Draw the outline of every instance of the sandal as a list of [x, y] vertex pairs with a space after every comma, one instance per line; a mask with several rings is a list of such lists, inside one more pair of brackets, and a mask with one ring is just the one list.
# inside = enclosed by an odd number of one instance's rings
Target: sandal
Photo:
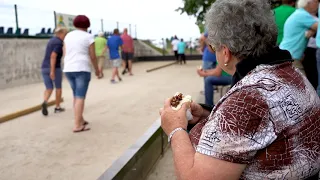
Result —
[[90, 128], [86, 128], [85, 124], [80, 130], [73, 130], [74, 133], [78, 133], [88, 131], [90, 130]]
[[89, 124], [89, 122], [85, 121], [84, 120], [83, 126], [85, 126]]

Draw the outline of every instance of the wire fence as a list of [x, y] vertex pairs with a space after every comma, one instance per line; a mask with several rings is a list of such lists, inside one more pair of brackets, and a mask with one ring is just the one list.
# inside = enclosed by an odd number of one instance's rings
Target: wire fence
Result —
[[[38, 9], [16, 5], [12, 5], [0, 4], [0, 35], [18, 35], [35, 36], [43, 34], [52, 34], [54, 29], [56, 25], [55, 20], [55, 11], [51, 11]], [[121, 33], [124, 28], [128, 28], [128, 32], [133, 38], [137, 38], [136, 25], [131, 23], [121, 22], [106, 20], [88, 16], [90, 20], [91, 24], [89, 31], [93, 34], [97, 34], [101, 31], [109, 33], [113, 32], [114, 28], [118, 28]]]

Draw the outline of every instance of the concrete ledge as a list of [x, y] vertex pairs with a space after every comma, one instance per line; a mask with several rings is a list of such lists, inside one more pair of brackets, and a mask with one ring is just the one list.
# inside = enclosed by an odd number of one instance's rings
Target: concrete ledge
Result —
[[[3, 123], [14, 119], [31, 113], [38, 111], [42, 109], [41, 105], [36, 105], [38, 106], [34, 106], [17, 112], [10, 114], [0, 117], [0, 123]], [[56, 101], [55, 100], [48, 102], [48, 106], [50, 106], [54, 105]], [[62, 97], [61, 103], [62, 102], [64, 101]]]
[[163, 131], [160, 125], [160, 120], [159, 118], [138, 141], [133, 145], [119, 158], [100, 176], [98, 180], [128, 180], [137, 179], [141, 180], [146, 179], [153, 167], [157, 162], [159, 158], [163, 155], [165, 150], [168, 145], [167, 141], [167, 137]]

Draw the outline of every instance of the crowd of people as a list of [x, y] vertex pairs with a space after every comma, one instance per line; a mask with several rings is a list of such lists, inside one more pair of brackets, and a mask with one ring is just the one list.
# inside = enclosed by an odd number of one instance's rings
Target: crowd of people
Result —
[[[282, 49], [290, 52], [294, 61], [294, 65], [302, 71], [313, 86], [317, 91], [320, 97], [320, 51], [316, 51], [320, 48], [320, 33], [316, 33], [318, 30], [318, 10], [319, 2], [316, 0], [282, 0], [282, 5], [273, 10], [278, 33], [276, 44]], [[205, 32], [199, 39], [200, 48], [203, 54], [202, 58], [203, 62], [202, 67], [197, 72], [199, 76], [204, 77], [204, 92], [200, 92], [205, 95], [205, 104], [213, 105], [214, 90], [219, 86], [231, 85], [232, 77], [223, 71], [217, 64], [215, 52], [209, 49], [207, 40], [208, 36], [208, 32]]]
[[[201, 38], [203, 54], [203, 67], [198, 70], [198, 74], [205, 78], [205, 88], [206, 104], [199, 104], [195, 102], [185, 102], [178, 111], [171, 108], [171, 98], [166, 100], [164, 106], [160, 109], [161, 127], [168, 136], [168, 141], [171, 146], [177, 179], [197, 179], [201, 180], [226, 179], [230, 180], [243, 179], [251, 180], [264, 179], [297, 179], [318, 180], [320, 167], [320, 110], [319, 87], [317, 95], [315, 84], [311, 84], [305, 75], [313, 70], [308, 68], [316, 65], [315, 61], [307, 58], [316, 56], [319, 68], [320, 58], [320, 33], [315, 34], [318, 28], [318, 20], [315, 16], [319, 5], [318, 0], [297, 0], [297, 9], [294, 8], [295, 1], [285, 0], [283, 5], [273, 10], [267, 0], [220, 0], [214, 2], [208, 12], [205, 19], [207, 32]], [[230, 83], [231, 89], [213, 106], [213, 85], [224, 85]], [[189, 122], [186, 115], [189, 110], [194, 118]], [[318, 49], [315, 56], [315, 50], [309, 51], [307, 47]], [[316, 40], [310, 38], [316, 36]]]
[[[74, 100], [73, 98], [74, 119], [75, 117], [73, 132], [76, 133], [91, 130], [86, 126], [90, 123], [83, 117], [86, 96], [91, 78], [91, 69], [93, 69], [97, 78], [100, 79], [104, 77], [103, 69], [107, 58], [107, 52], [109, 53], [109, 57], [112, 68], [111, 83], [116, 84], [116, 76], [120, 82], [123, 79], [120, 77], [119, 68], [123, 65], [124, 70], [122, 73], [123, 75], [128, 72], [132, 77], [132, 63], [134, 52], [134, 45], [132, 37], [128, 34], [128, 30], [124, 29], [122, 36], [117, 28], [114, 30], [113, 35], [107, 38], [106, 40], [104, 32], [100, 32], [96, 38], [87, 31], [90, 26], [90, 22], [89, 18], [83, 15], [80, 15], [75, 18], [73, 24], [76, 29], [70, 32], [65, 27], [59, 27], [55, 29], [55, 36], [50, 39], [47, 45], [44, 59], [42, 63], [42, 75], [46, 89], [44, 95], [44, 100], [42, 104], [42, 114], [47, 117], [48, 113], [48, 101], [55, 87], [56, 91], [56, 106], [53, 113], [58, 113], [66, 110], [60, 106], [62, 91], [62, 78], [64, 73], [72, 89]], [[62, 71], [61, 59], [64, 55], [64, 66]], [[119, 52], [121, 49], [121, 56]]]

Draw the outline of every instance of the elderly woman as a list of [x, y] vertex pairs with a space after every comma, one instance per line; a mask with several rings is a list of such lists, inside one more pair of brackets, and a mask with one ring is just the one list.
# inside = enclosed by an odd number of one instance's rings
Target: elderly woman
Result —
[[84, 104], [86, 95], [91, 77], [91, 71], [90, 60], [95, 70], [95, 73], [98, 78], [100, 77], [100, 73], [97, 62], [96, 57], [95, 50], [94, 37], [86, 31], [90, 26], [90, 22], [88, 18], [84, 15], [80, 15], [75, 18], [73, 23], [75, 28], [77, 29], [67, 34], [64, 41], [65, 45], [64, 71], [73, 91], [74, 100], [74, 104], [75, 125], [73, 131], [74, 133], [90, 130], [90, 128], [86, 128], [87, 122], [83, 119]]
[[50, 97], [52, 93], [54, 88], [56, 89], [56, 106], [54, 110], [55, 113], [59, 113], [64, 111], [65, 109], [60, 107], [61, 100], [62, 94], [62, 73], [63, 75], [61, 68], [61, 59], [63, 55], [63, 41], [67, 33], [67, 29], [63, 28], [56, 28], [54, 34], [55, 32], [55, 36], [50, 39], [47, 45], [46, 49], [45, 56], [42, 63], [42, 73], [43, 79], [46, 89], [44, 93], [44, 101], [42, 104], [42, 114], [45, 116], [49, 115], [48, 114], [48, 106], [47, 104]]
[[[320, 169], [320, 119], [320, 101], [315, 91], [302, 73], [292, 65], [290, 52], [276, 48], [277, 34], [277, 29], [270, 6], [267, 1], [259, 0], [219, 0], [214, 3], [207, 15], [206, 20], [209, 35], [208, 40], [211, 48], [216, 50], [218, 65], [226, 72], [233, 75], [233, 86], [229, 91], [210, 112], [208, 107], [193, 103], [189, 104], [185, 103], [180, 110], [176, 111], [171, 108], [169, 98], [165, 103], [164, 108], [160, 111], [163, 131], [168, 135], [172, 149], [176, 173], [178, 179], [198, 180], [243, 179], [255, 180], [260, 179], [305, 179], [316, 175]], [[196, 124], [188, 135], [187, 130], [186, 110], [190, 108], [194, 118], [189, 123]]]

